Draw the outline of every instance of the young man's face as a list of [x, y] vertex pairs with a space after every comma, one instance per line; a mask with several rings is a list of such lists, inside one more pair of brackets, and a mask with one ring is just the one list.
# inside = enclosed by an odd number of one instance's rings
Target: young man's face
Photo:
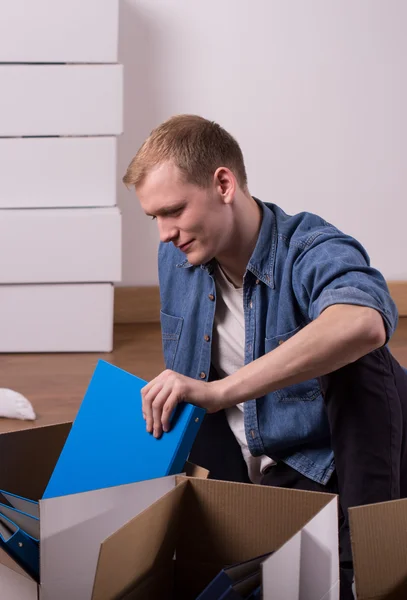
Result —
[[224, 195], [219, 192], [214, 182], [213, 186], [205, 189], [183, 181], [179, 171], [172, 163], [167, 162], [160, 165], [148, 174], [142, 184], [138, 186], [136, 191], [142, 207], [146, 214], [156, 218], [161, 241], [166, 243], [171, 242], [181, 250], [191, 264], [197, 265], [207, 262], [224, 250], [230, 236], [232, 221], [231, 207], [224, 199]]

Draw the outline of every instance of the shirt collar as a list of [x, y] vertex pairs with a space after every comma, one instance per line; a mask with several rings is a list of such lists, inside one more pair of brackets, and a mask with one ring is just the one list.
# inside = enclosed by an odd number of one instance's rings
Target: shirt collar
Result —
[[271, 288], [275, 288], [274, 275], [274, 267], [276, 255], [277, 241], [277, 232], [276, 219], [273, 211], [261, 201], [254, 197], [262, 212], [262, 220], [256, 245], [247, 266], [247, 270], [251, 271], [256, 277]]

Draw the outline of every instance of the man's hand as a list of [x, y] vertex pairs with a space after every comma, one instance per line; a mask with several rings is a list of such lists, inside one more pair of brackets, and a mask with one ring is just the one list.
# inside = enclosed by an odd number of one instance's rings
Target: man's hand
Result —
[[182, 402], [187, 402], [205, 409], [209, 412], [215, 412], [222, 409], [221, 388], [218, 381], [210, 382], [204, 382], [187, 377], [170, 370], [165, 370], [141, 390], [143, 416], [146, 421], [147, 432], [153, 432], [155, 437], [161, 437], [162, 431], [167, 432], [170, 427], [170, 418], [177, 405]]

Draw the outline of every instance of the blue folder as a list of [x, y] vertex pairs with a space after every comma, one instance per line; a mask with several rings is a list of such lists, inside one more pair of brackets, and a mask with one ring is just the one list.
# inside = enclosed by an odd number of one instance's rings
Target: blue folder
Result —
[[261, 600], [262, 596], [262, 587], [260, 584], [247, 598], [247, 600]]
[[234, 585], [255, 573], [258, 573], [261, 563], [272, 553], [268, 553], [249, 560], [231, 565], [222, 569], [197, 598], [197, 600], [217, 600], [222, 597], [223, 594], [230, 590]]
[[217, 600], [246, 600], [252, 593], [255, 590], [261, 585], [261, 574], [259, 570], [257, 572], [234, 584], [229, 587], [222, 595], [217, 598]]
[[21, 567], [25, 569], [27, 573], [37, 581], [39, 581], [39, 543], [23, 531], [12, 521], [3, 515], [0, 515], [0, 545]]
[[23, 531], [34, 539], [38, 541], [40, 537], [40, 523], [39, 519], [33, 516], [9, 506], [0, 503], [0, 517], [4, 516], [5, 517], [10, 520], [16, 525]]
[[178, 473], [182, 471], [206, 411], [186, 403], [179, 404], [173, 416], [171, 430], [158, 439], [146, 432], [146, 424], [142, 415], [141, 390], [147, 382], [101, 359], [97, 365], [75, 420], [44, 493], [44, 499], [141, 481]]
[[31, 516], [35, 518], [39, 518], [39, 507], [38, 502], [28, 499], [22, 497], [9, 492], [4, 490], [0, 490], [0, 503], [1, 503], [7, 506], [12, 507]]

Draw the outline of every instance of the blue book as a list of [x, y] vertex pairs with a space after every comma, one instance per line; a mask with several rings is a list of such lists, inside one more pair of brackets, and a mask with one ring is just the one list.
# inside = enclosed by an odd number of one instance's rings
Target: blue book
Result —
[[232, 588], [233, 585], [246, 579], [247, 577], [258, 573], [261, 563], [272, 553], [268, 553], [249, 560], [229, 566], [221, 570], [218, 574], [198, 597], [197, 600], [218, 600], [222, 595]]
[[142, 415], [141, 390], [147, 382], [101, 359], [97, 365], [79, 410], [43, 496], [44, 499], [126, 484], [180, 473], [183, 469], [206, 411], [186, 403], [179, 404], [173, 416], [171, 430], [157, 439], [146, 431], [146, 424]]
[[12, 521], [3, 515], [0, 515], [0, 546], [33, 578], [38, 582], [39, 580], [39, 543], [23, 531]]

